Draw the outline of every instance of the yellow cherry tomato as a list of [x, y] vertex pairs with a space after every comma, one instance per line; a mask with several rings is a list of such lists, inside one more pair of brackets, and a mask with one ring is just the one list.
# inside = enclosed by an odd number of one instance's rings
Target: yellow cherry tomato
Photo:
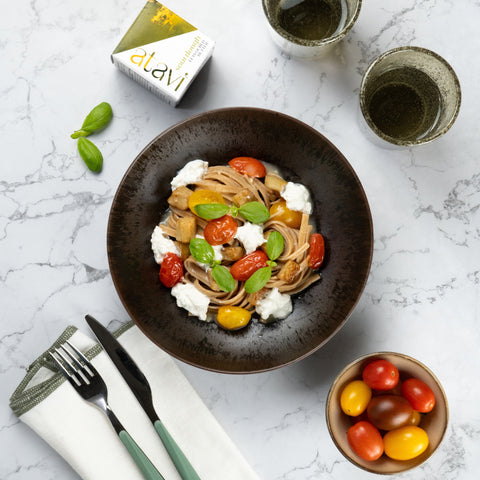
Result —
[[270, 210], [270, 216], [277, 220], [281, 221], [291, 228], [299, 228], [301, 223], [302, 217], [302, 213], [297, 211], [290, 210], [287, 206], [285, 200], [279, 200], [271, 205]]
[[217, 323], [226, 329], [231, 330], [236, 330], [245, 327], [249, 322], [251, 318], [251, 313], [247, 310], [243, 308], [234, 306], [223, 306], [219, 308], [217, 315]]
[[194, 207], [200, 204], [208, 204], [217, 203], [226, 204], [221, 194], [211, 190], [201, 189], [197, 190], [190, 195], [188, 202], [188, 206], [191, 211], [195, 214]]
[[356, 417], [365, 411], [371, 398], [372, 394], [370, 387], [366, 383], [361, 380], [355, 380], [346, 385], [341, 394], [340, 401], [342, 411], [347, 415]]
[[384, 437], [384, 444], [385, 454], [389, 457], [395, 460], [408, 460], [416, 457], [422, 454], [427, 449], [429, 442], [428, 434], [422, 428], [415, 426], [405, 426], [394, 430], [389, 431]]
[[417, 411], [414, 410], [411, 417], [410, 418], [408, 423], [406, 424], [409, 425], [417, 426], [420, 424], [422, 417], [421, 413]]

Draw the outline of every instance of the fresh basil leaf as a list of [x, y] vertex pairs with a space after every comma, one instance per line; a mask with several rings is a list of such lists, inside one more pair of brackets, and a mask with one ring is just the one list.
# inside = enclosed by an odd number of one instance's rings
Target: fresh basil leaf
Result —
[[257, 224], [264, 223], [270, 218], [270, 214], [267, 208], [261, 203], [257, 201], [254, 201], [243, 204], [238, 210], [241, 215], [247, 220], [252, 223]]
[[272, 272], [271, 268], [269, 266], [258, 269], [254, 274], [253, 273], [250, 277], [245, 283], [245, 291], [248, 293], [254, 293], [258, 291], [264, 287], [271, 277]]
[[98, 105], [92, 109], [85, 119], [82, 126], [80, 130], [76, 130], [71, 136], [73, 139], [86, 136], [105, 127], [110, 121], [113, 115], [112, 109], [109, 103], [103, 102]]
[[270, 260], [274, 261], [282, 254], [284, 247], [284, 239], [282, 235], [277, 231], [272, 231], [269, 235], [266, 246], [266, 251], [268, 256]]
[[225, 267], [220, 265], [216, 265], [212, 270], [212, 276], [215, 281], [221, 290], [227, 292], [232, 292], [235, 288], [235, 281], [229, 270]]
[[230, 209], [230, 207], [224, 204], [216, 203], [212, 203], [210, 204], [199, 204], [194, 207], [195, 213], [202, 218], [208, 220], [216, 219], [221, 217], [228, 213]]
[[195, 260], [198, 262], [210, 265], [214, 259], [214, 251], [212, 247], [205, 239], [199, 238], [195, 238], [190, 241], [189, 246], [190, 251]]
[[77, 148], [80, 155], [89, 169], [94, 172], [98, 172], [101, 171], [103, 163], [103, 158], [102, 154], [96, 145], [92, 142], [86, 138], [80, 137], [78, 140]]

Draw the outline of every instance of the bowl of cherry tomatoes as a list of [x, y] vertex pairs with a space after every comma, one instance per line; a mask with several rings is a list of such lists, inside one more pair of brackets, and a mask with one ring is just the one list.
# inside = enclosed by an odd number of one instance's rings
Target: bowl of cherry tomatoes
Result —
[[418, 466], [430, 457], [440, 444], [445, 434], [448, 422], [448, 405], [445, 393], [439, 381], [427, 367], [417, 360], [401, 353], [379, 352], [362, 356], [345, 367], [335, 380], [329, 392], [326, 407], [327, 425], [332, 439], [340, 451], [350, 462], [367, 471], [380, 474], [392, 474], [402, 472]]

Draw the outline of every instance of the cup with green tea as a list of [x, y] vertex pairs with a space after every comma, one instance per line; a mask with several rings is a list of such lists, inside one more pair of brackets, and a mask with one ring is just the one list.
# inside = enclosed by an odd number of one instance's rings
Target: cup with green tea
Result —
[[263, 8], [273, 40], [288, 55], [305, 58], [316, 58], [325, 54], [335, 45], [346, 36], [358, 18], [362, 1], [358, 0], [262, 0]]
[[442, 57], [427, 49], [411, 46], [406, 46], [390, 50], [380, 55], [369, 65], [362, 78], [359, 97], [362, 116], [367, 125], [380, 141], [389, 142], [384, 145], [411, 146], [424, 144], [432, 141], [447, 132], [453, 124], [458, 114], [461, 101], [461, 91], [458, 79], [453, 69]]

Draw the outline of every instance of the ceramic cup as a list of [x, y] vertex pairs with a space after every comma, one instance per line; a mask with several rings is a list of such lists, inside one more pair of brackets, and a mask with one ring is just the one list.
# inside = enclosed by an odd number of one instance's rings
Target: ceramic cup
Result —
[[360, 12], [361, 0], [262, 0], [264, 12], [267, 19], [270, 32], [275, 43], [288, 55], [304, 58], [317, 58], [328, 52], [332, 46], [344, 38], [356, 21]]
[[454, 123], [459, 111], [461, 100], [461, 91], [458, 79], [453, 69], [442, 57], [427, 49], [411, 46], [406, 46], [389, 50], [378, 57], [369, 65], [362, 78], [359, 98], [362, 117], [377, 138], [391, 145], [402, 146], [414, 146], [430, 142], [446, 133]]

